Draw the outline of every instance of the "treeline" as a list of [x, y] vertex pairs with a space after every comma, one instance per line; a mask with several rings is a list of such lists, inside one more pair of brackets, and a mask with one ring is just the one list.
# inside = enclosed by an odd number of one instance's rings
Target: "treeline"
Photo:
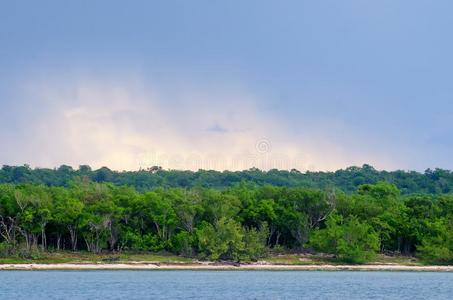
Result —
[[106, 182], [115, 184], [132, 186], [137, 190], [141, 192], [160, 187], [166, 188], [175, 187], [187, 188], [198, 187], [221, 189], [233, 186], [242, 182], [251, 182], [257, 185], [264, 185], [268, 184], [278, 186], [326, 189], [336, 188], [348, 193], [356, 191], [359, 186], [365, 184], [372, 184], [383, 181], [396, 185], [402, 194], [423, 193], [432, 194], [453, 193], [453, 172], [441, 169], [427, 170], [423, 173], [412, 171], [378, 171], [368, 164], [361, 167], [351, 167], [333, 172], [306, 172], [278, 170], [261, 171], [255, 168], [238, 172], [226, 171], [199, 170], [195, 172], [189, 171], [164, 170], [159, 167], [154, 167], [138, 171], [113, 171], [105, 167], [95, 170], [86, 165], [82, 165], [77, 169], [63, 165], [55, 169], [37, 168], [33, 169], [26, 165], [24, 166], [3, 166], [0, 170], [0, 183], [10, 183], [15, 184], [28, 183], [41, 184], [49, 186], [62, 186], [67, 187], [76, 177], [86, 177], [95, 182]]
[[201, 187], [187, 188], [159, 188], [141, 193], [131, 187], [92, 182], [86, 178], [73, 181], [66, 187], [60, 187], [31, 184], [0, 184], [0, 255], [29, 255], [35, 251], [51, 251], [60, 249], [97, 252], [104, 251], [167, 251], [177, 254], [215, 260], [255, 260], [265, 256], [269, 250], [304, 251], [317, 251], [331, 254], [339, 260], [358, 263], [370, 260], [378, 253], [414, 255], [431, 262], [442, 263], [453, 263], [453, 195], [434, 195], [422, 194], [402, 195], [395, 185], [384, 182], [362, 185], [353, 194], [331, 189], [324, 190], [298, 187], [283, 187], [243, 183], [220, 190]]

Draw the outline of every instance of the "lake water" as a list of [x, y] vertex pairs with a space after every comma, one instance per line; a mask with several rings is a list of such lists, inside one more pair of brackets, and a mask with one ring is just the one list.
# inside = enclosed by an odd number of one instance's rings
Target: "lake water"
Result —
[[0, 299], [236, 299], [402, 299], [451, 299], [453, 295], [453, 273], [409, 272], [339, 272], [305, 271], [0, 271]]

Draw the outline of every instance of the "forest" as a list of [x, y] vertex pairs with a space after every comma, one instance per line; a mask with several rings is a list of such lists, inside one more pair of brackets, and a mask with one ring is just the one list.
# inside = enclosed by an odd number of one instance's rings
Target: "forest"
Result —
[[108, 182], [117, 185], [125, 185], [133, 187], [140, 193], [151, 189], [179, 187], [184, 188], [201, 187], [219, 189], [230, 187], [242, 182], [251, 182], [257, 185], [267, 185], [294, 187], [301, 187], [323, 189], [339, 189], [348, 193], [355, 192], [360, 185], [367, 184], [372, 184], [385, 181], [396, 185], [402, 194], [423, 193], [432, 194], [453, 193], [453, 172], [441, 169], [428, 169], [423, 173], [399, 170], [395, 171], [379, 171], [366, 164], [360, 167], [351, 167], [333, 172], [314, 172], [310, 171], [302, 172], [294, 169], [290, 171], [273, 169], [268, 171], [263, 171], [256, 168], [242, 171], [226, 171], [202, 170], [196, 171], [164, 170], [160, 167], [156, 166], [136, 171], [113, 171], [106, 167], [94, 170], [88, 165], [81, 165], [78, 169], [74, 169], [70, 166], [64, 165], [54, 169], [38, 168], [31, 169], [28, 165], [20, 166], [3, 166], [0, 170], [0, 183], [11, 183], [16, 184], [27, 183], [40, 184], [50, 186], [61, 186], [68, 187], [73, 180], [78, 177], [85, 177], [94, 182]]
[[[245, 179], [254, 170], [228, 174], [245, 177], [240, 181], [235, 179], [223, 184], [214, 184], [224, 177], [226, 173], [202, 171], [190, 173], [187, 180], [184, 172], [153, 170], [123, 173], [109, 172], [100, 180], [98, 171], [61, 168], [44, 172], [43, 169], [34, 170], [26, 167], [3, 167], [0, 177], [4, 183], [0, 184], [0, 257], [14, 256], [27, 257], [36, 252], [59, 251], [119, 252], [126, 251], [170, 252], [179, 255], [207, 260], [256, 261], [274, 251], [321, 253], [329, 254], [337, 260], [352, 263], [362, 263], [370, 261], [378, 254], [415, 256], [429, 263], [446, 264], [453, 262], [453, 194], [438, 192], [429, 193], [423, 189], [440, 185], [440, 179], [433, 179], [440, 171], [415, 175], [406, 174], [413, 182], [411, 189], [424, 192], [401, 191], [401, 183], [382, 181], [358, 184], [354, 191], [350, 185], [320, 184], [314, 187], [306, 182], [316, 182], [316, 176], [322, 177], [319, 173], [309, 180], [301, 175], [290, 177], [291, 172], [263, 172], [253, 180]], [[372, 181], [380, 179], [379, 172], [369, 167], [340, 172], [343, 181], [353, 172], [378, 174]], [[118, 178], [125, 181], [136, 179], [145, 173], [154, 180], [150, 187], [129, 182], [117, 182]], [[278, 181], [280, 177], [292, 182], [296, 178], [305, 178], [304, 183], [286, 184], [266, 181]], [[207, 178], [205, 184], [200, 184], [200, 178]], [[450, 181], [446, 180], [445, 186], [449, 188]], [[258, 183], [257, 178], [267, 179]], [[184, 184], [177, 181], [186, 178]], [[23, 172], [20, 176], [12, 173]]]

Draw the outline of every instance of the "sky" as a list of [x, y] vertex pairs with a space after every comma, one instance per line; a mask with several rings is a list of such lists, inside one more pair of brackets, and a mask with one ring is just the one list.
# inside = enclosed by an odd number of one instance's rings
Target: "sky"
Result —
[[64, 164], [76, 167], [86, 163], [95, 168], [106, 166], [115, 170], [134, 170], [159, 165], [167, 169], [196, 169], [238, 170], [256, 167], [263, 169], [334, 170], [355, 165], [370, 164], [379, 169], [423, 170], [433, 168], [453, 169], [453, 22], [451, 1], [393, 0], [369, 1], [362, 0], [282, 1], [255, 0], [133, 1], [92, 0], [68, 1], [18, 1], [0, 1], [0, 165], [30, 165], [34, 167], [55, 167]]

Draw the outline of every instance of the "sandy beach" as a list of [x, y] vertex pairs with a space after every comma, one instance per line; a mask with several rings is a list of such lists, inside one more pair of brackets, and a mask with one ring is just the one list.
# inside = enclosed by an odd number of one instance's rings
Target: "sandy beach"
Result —
[[138, 262], [136, 263], [131, 262], [127, 263], [118, 263], [112, 264], [98, 263], [84, 263], [38, 264], [0, 264], [0, 270], [277, 270], [324, 271], [418, 271], [441, 272], [453, 272], [453, 266], [418, 266], [396, 265], [303, 265], [289, 265], [267, 264], [243, 264], [239, 265], [221, 264], [170, 264], [148, 263]]

